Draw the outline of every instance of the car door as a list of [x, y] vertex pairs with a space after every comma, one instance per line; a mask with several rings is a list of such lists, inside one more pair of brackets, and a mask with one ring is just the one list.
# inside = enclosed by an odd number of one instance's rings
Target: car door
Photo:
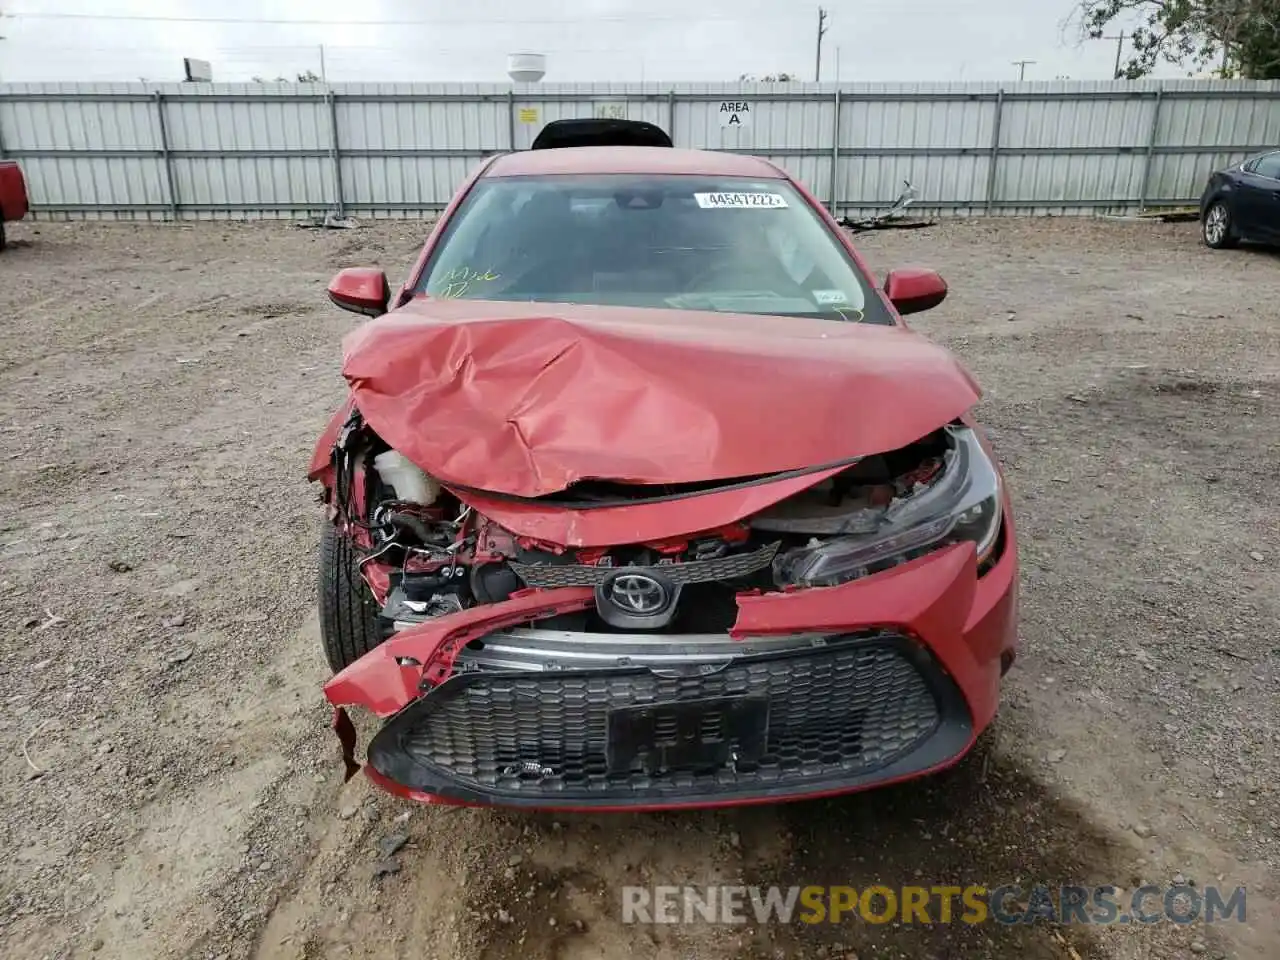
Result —
[[1237, 228], [1247, 239], [1272, 242], [1280, 241], [1280, 152], [1274, 152], [1254, 159], [1243, 167], [1238, 177], [1235, 213]]
[[1270, 242], [1280, 242], [1280, 151], [1260, 158], [1252, 174], [1257, 182], [1257, 195], [1254, 217], [1258, 239]]

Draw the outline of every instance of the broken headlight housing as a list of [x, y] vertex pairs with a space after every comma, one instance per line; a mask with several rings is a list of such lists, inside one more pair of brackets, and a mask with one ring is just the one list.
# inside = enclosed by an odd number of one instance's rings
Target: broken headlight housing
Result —
[[945, 428], [949, 443], [942, 476], [928, 487], [899, 498], [885, 511], [876, 531], [863, 535], [820, 541], [782, 553], [774, 560], [774, 575], [778, 584], [812, 587], [837, 585], [887, 569], [948, 545], [971, 540], [976, 546], [979, 568], [992, 559], [999, 537], [1002, 518], [1001, 477], [971, 428], [953, 425]]

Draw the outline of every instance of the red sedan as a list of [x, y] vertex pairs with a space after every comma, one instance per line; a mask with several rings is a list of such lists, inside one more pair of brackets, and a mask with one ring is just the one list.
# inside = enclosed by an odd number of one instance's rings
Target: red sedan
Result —
[[[530, 151], [491, 158], [456, 194], [403, 285], [393, 292], [381, 270], [345, 269], [328, 288], [337, 305], [374, 317], [346, 339], [343, 370], [352, 392], [320, 438], [310, 470], [328, 504], [319, 565], [323, 643], [335, 676], [325, 685], [350, 775], [360, 768], [348, 708], [361, 707], [386, 720], [367, 748], [366, 775], [392, 793], [427, 802], [594, 809], [726, 805], [830, 795], [928, 774], [958, 761], [993, 718], [1016, 645], [1016, 549], [1007, 493], [989, 445], [969, 415], [980, 390], [954, 357], [904, 325], [901, 316], [938, 305], [948, 290], [939, 275], [919, 269], [892, 271], [879, 291], [846, 234], [803, 187], [766, 159], [674, 148], [657, 127], [560, 125]], [[575, 146], [589, 136], [615, 145]]]
[[6, 246], [4, 222], [22, 220], [28, 212], [28, 200], [25, 180], [21, 170], [16, 162], [0, 160], [0, 251]]

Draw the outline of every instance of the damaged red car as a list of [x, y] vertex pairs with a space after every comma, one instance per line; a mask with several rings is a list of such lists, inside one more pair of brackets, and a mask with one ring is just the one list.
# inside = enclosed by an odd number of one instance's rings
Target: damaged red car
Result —
[[632, 124], [603, 146], [584, 146], [561, 126], [534, 150], [489, 158], [441, 216], [403, 287], [392, 291], [381, 270], [344, 269], [328, 288], [337, 305], [374, 317], [346, 338], [343, 369], [351, 394], [319, 440], [310, 470], [327, 506], [319, 563], [323, 646], [335, 674], [325, 687], [350, 774], [360, 769], [350, 707], [384, 719], [367, 747], [366, 774], [387, 791], [426, 802], [576, 809], [630, 809], [737, 804], [830, 795], [928, 774], [960, 760], [996, 713], [1001, 679], [1016, 655], [1015, 535], [999, 466], [970, 412], [980, 395], [974, 380], [948, 352], [907, 328], [900, 317], [940, 304], [948, 288], [932, 271], [891, 271], [880, 290], [844, 232], [804, 188], [771, 162], [745, 155], [676, 150], [657, 128]]

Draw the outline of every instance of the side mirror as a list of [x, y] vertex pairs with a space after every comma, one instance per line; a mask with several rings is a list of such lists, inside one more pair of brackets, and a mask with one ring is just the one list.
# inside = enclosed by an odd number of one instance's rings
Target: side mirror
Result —
[[948, 292], [947, 284], [939, 274], [931, 270], [908, 268], [889, 272], [885, 282], [885, 293], [900, 315], [912, 314], [932, 309], [942, 303]]
[[342, 309], [372, 317], [376, 317], [386, 313], [390, 297], [390, 288], [385, 272], [376, 268], [357, 267], [344, 269], [334, 276], [327, 288], [328, 296], [333, 303]]

